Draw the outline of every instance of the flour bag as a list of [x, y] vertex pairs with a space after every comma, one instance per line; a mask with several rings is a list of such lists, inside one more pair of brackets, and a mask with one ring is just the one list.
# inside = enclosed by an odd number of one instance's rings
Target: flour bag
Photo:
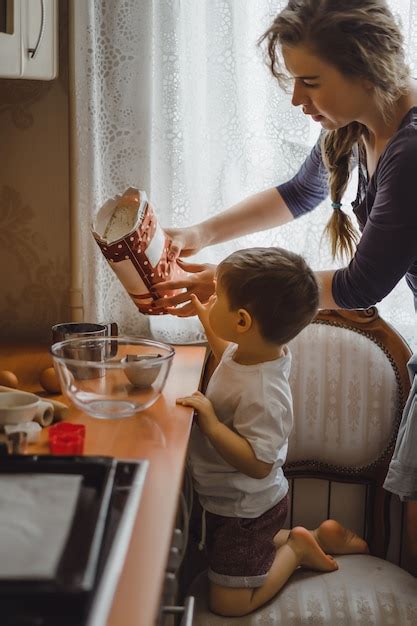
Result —
[[148, 315], [165, 314], [165, 310], [155, 310], [154, 301], [162, 297], [174, 295], [180, 290], [158, 292], [158, 282], [180, 279], [188, 275], [173, 261], [168, 261], [167, 254], [170, 241], [160, 226], [155, 212], [144, 191], [130, 188], [121, 196], [116, 196], [108, 201], [100, 208], [92, 225], [92, 233], [103, 254], [136, 305], [140, 312]]

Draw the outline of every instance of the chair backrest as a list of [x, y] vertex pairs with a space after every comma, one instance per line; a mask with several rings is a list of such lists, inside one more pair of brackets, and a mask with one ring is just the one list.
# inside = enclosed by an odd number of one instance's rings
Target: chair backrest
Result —
[[[328, 517], [335, 517], [366, 537], [374, 554], [386, 557], [390, 537], [390, 495], [382, 487], [392, 453], [402, 412], [410, 387], [406, 364], [412, 352], [403, 338], [379, 316], [376, 307], [367, 310], [353, 311], [321, 311], [314, 322], [300, 333], [290, 344], [293, 360], [290, 382], [294, 401], [294, 428], [290, 437], [286, 473], [291, 482], [292, 505], [289, 526], [306, 521], [301, 509], [305, 510], [311, 526]], [[314, 510], [319, 519], [313, 520], [307, 509]]]
[[[328, 517], [334, 517], [366, 537], [374, 554], [386, 557], [390, 536], [390, 495], [382, 487], [394, 446], [402, 411], [410, 386], [406, 364], [412, 352], [403, 338], [380, 317], [376, 307], [361, 311], [321, 310], [312, 324], [302, 331], [290, 344], [293, 359], [290, 379], [294, 404], [294, 428], [290, 438], [285, 473], [290, 482], [291, 504], [287, 527], [299, 524], [312, 528]], [[202, 387], [204, 390], [215, 366], [212, 355], [207, 361]]]
[[367, 331], [365, 324], [353, 326], [340, 312], [330, 317], [321, 315], [289, 344], [293, 359], [290, 379], [294, 405], [294, 426], [291, 434], [287, 462], [293, 464], [310, 458], [332, 466], [362, 468], [372, 465], [391, 450], [397, 424], [407, 394], [408, 382], [401, 380], [407, 357], [396, 359], [386, 344], [379, 340], [375, 334]]

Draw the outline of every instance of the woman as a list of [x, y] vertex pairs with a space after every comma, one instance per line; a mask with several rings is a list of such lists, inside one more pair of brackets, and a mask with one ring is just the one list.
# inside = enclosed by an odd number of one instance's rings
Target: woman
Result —
[[[326, 228], [330, 237], [333, 255], [351, 256], [350, 263], [344, 269], [316, 272], [321, 288], [320, 308], [365, 308], [382, 300], [404, 275], [417, 304], [417, 82], [410, 77], [405, 61], [402, 35], [384, 0], [294, 0], [290, 0], [261, 39], [267, 46], [269, 67], [281, 86], [292, 81], [292, 103], [321, 125], [323, 133], [311, 153], [292, 180], [250, 197], [208, 221], [183, 229], [166, 229], [172, 240], [170, 250], [171, 258], [189, 256], [206, 246], [283, 224], [313, 209], [329, 195], [333, 213]], [[190, 274], [187, 279], [163, 284], [167, 288], [186, 288], [182, 294], [164, 299], [164, 305], [171, 305], [173, 315], [187, 316], [195, 313], [189, 297], [194, 293], [205, 302], [213, 291], [214, 267], [206, 265], [192, 265], [178, 261]], [[353, 206], [361, 234], [360, 239], [342, 208], [343, 195], [352, 169], [357, 163], [359, 170], [358, 194]], [[388, 489], [404, 496], [394, 479]], [[413, 467], [414, 494], [417, 493], [417, 467]]]

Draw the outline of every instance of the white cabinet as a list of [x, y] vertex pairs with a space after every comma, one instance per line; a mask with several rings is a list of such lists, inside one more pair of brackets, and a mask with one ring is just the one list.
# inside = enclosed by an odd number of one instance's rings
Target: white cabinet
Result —
[[57, 76], [58, 68], [58, 11], [57, 0], [0, 0], [0, 77], [7, 78], [23, 78], [28, 79], [51, 80]]

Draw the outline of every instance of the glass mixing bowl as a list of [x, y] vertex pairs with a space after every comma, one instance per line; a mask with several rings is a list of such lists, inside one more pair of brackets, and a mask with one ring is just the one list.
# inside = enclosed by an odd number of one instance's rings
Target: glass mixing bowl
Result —
[[75, 338], [53, 344], [51, 348], [55, 368], [59, 378], [62, 390], [75, 406], [92, 416], [100, 418], [116, 419], [130, 416], [151, 406], [160, 396], [165, 384], [176, 351], [170, 346], [164, 343], [138, 337], [118, 336], [119, 337]]

